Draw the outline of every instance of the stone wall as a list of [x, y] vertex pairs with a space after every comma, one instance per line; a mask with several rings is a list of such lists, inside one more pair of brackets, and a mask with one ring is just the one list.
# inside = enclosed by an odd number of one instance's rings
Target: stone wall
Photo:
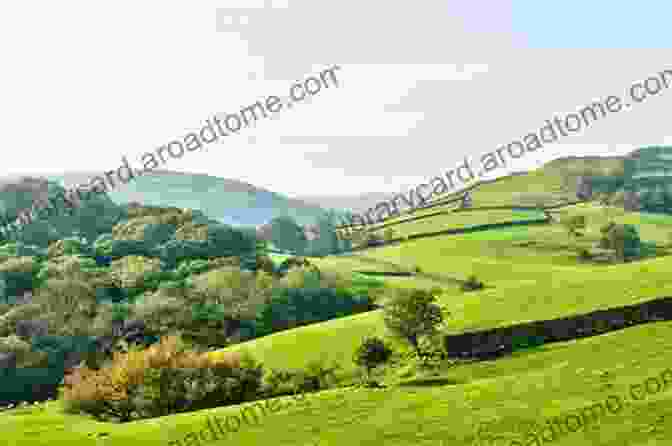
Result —
[[608, 332], [646, 323], [658, 321], [672, 320], [672, 297], [664, 297], [640, 304], [597, 311], [586, 314], [557, 319], [540, 321], [456, 335], [445, 336], [444, 343], [449, 358], [463, 358], [490, 359], [512, 353], [517, 339], [534, 338], [541, 338], [544, 343], [563, 342], [575, 339], [603, 334]]

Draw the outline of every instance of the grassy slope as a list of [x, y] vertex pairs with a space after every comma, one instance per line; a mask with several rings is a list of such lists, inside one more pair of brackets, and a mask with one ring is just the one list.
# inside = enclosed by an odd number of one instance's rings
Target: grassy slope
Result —
[[[231, 438], [238, 444], [309, 445], [341, 445], [345, 443], [364, 445], [471, 445], [478, 422], [495, 419], [494, 432], [513, 433], [522, 420], [535, 420], [603, 400], [609, 395], [627, 395], [628, 385], [641, 382], [669, 366], [671, 353], [666, 341], [672, 334], [672, 323], [666, 322], [636, 327], [592, 338], [547, 346], [540, 351], [520, 354], [493, 362], [460, 365], [444, 374], [460, 384], [432, 387], [402, 387], [379, 391], [333, 390], [310, 396], [311, 409], [289, 408], [266, 418], [259, 428], [244, 427]], [[418, 263], [424, 270], [466, 276], [474, 271], [492, 288], [466, 294], [447, 288], [440, 304], [452, 313], [450, 332], [586, 312], [669, 294], [671, 258], [659, 258], [631, 264], [608, 266], [578, 265], [561, 228], [549, 226], [434, 238], [370, 250], [360, 254], [400, 264]], [[57, 414], [53, 403], [44, 414], [29, 416], [12, 415], [0, 416], [0, 423], [4, 436], [18, 445], [98, 444], [86, 434], [98, 430], [112, 433], [105, 445], [158, 445], [183, 436], [189, 431], [203, 428], [206, 413], [236, 413], [238, 408], [222, 408], [116, 426]], [[350, 356], [364, 335], [385, 334], [380, 312], [372, 312], [282, 332], [233, 347], [250, 351], [269, 367], [301, 367], [313, 359], [341, 360], [346, 372], [353, 372]], [[553, 443], [560, 445], [653, 445], [663, 437], [652, 426], [672, 412], [669, 392], [657, 394], [626, 408], [620, 414], [604, 416], [599, 427], [567, 435]], [[632, 214], [618, 217], [618, 221], [640, 224], [643, 239], [664, 243], [672, 218]], [[372, 269], [372, 264], [355, 257], [315, 259], [340, 270]], [[566, 211], [589, 213], [589, 225], [597, 225], [604, 220], [601, 210], [587, 205]], [[514, 246], [521, 241], [534, 240], [538, 246]], [[407, 283], [421, 280], [394, 278], [387, 282]], [[506, 193], [492, 190], [489, 195], [501, 200]], [[593, 229], [586, 238], [597, 236]], [[227, 440], [207, 444], [226, 444]]]
[[[480, 423], [488, 423], [488, 431], [510, 438], [523, 426], [591, 404], [604, 401], [608, 395], [627, 396], [630, 384], [637, 384], [669, 367], [672, 352], [665, 340], [672, 336], [672, 323], [666, 322], [637, 327], [597, 337], [550, 346], [534, 353], [524, 353], [497, 361], [468, 364], [445, 373], [444, 378], [452, 378], [456, 385], [403, 387], [374, 391], [334, 390], [308, 396], [309, 406], [304, 408], [285, 403], [286, 408], [263, 419], [261, 426], [251, 427], [245, 425], [228, 439], [205, 443], [215, 445], [233, 444], [242, 445], [341, 445], [345, 444], [405, 446], [418, 445], [475, 445], [474, 438]], [[183, 438], [188, 432], [202, 430], [207, 415], [236, 414], [239, 408], [229, 407], [178, 415], [118, 426], [86, 421], [78, 417], [62, 417], [57, 412], [54, 403], [41, 415], [12, 415], [0, 417], [3, 438], [16, 446], [105, 444], [110, 445], [167, 445], [170, 440]], [[578, 446], [597, 445], [610, 446], [663, 444], [666, 418], [672, 415], [672, 393], [667, 390], [637, 402], [631, 401], [619, 414], [603, 416], [600, 424], [556, 440], [553, 444]], [[99, 443], [86, 436], [91, 432], [109, 432], [107, 441]]]
[[[544, 218], [543, 212], [525, 211], [499, 210], [485, 210], [482, 211], [456, 212], [403, 223], [389, 227], [393, 229], [396, 237], [401, 237], [442, 230], [443, 229], [464, 228], [484, 224], [501, 223], [522, 220], [528, 220]], [[373, 232], [382, 237], [387, 227]]]

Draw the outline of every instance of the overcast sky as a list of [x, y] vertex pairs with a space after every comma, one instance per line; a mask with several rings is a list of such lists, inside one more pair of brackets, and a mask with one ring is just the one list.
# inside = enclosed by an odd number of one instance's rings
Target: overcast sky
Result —
[[[322, 91], [311, 99], [205, 149], [170, 161], [162, 168], [239, 179], [289, 196], [369, 192], [399, 192], [453, 168], [467, 155], [478, 157], [543, 126], [545, 120], [571, 112], [610, 95], [623, 96], [631, 83], [672, 68], [671, 50], [665, 47], [672, 4], [668, 1], [613, 2], [587, 1], [425, 0], [418, 2], [355, 0], [126, 1], [23, 1], [0, 5], [2, 161], [2, 174], [117, 169], [124, 154], [136, 166], [141, 155], [200, 127], [213, 113], [234, 112], [268, 95], [285, 95], [292, 83], [337, 63], [339, 87]], [[543, 149], [538, 156], [518, 159], [512, 170], [522, 170], [563, 155], [623, 154], [643, 145], [672, 143], [672, 88]]]

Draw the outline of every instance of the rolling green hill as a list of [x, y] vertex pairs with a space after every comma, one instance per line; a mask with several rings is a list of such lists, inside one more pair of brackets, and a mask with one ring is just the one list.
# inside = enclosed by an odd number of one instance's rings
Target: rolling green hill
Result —
[[[608, 413], [574, 433], [566, 432], [553, 441], [554, 445], [648, 446], [671, 442], [672, 390], [659, 377], [672, 363], [672, 321], [646, 324], [580, 340], [551, 344], [491, 361], [446, 361], [432, 375], [399, 361], [381, 372], [386, 389], [345, 387], [309, 394], [307, 407], [288, 406], [264, 418], [258, 426], [246, 426], [223, 440], [191, 444], [290, 445], [495, 446], [514, 444], [547, 444], [524, 437], [535, 424], [541, 429], [553, 417], [571, 414], [615, 396], [625, 401], [621, 411]], [[419, 267], [425, 275], [380, 278], [391, 287], [442, 288], [439, 304], [450, 316], [442, 334], [452, 334], [588, 313], [672, 295], [672, 258], [669, 254], [672, 220], [670, 216], [634, 213], [586, 203], [556, 209], [554, 214], [586, 216], [587, 226], [581, 237], [571, 237], [559, 223], [439, 236], [369, 249], [346, 255], [309, 259], [323, 271], [351, 272], [360, 270], [398, 272]], [[3, 437], [15, 445], [168, 445], [204, 428], [207, 415], [235, 414], [240, 407], [225, 407], [117, 425], [60, 413], [57, 401], [38, 408], [21, 409], [0, 414]], [[346, 385], [355, 380], [358, 373], [351, 357], [364, 336], [388, 336], [380, 310], [290, 329], [229, 347], [221, 351], [248, 351], [268, 368], [301, 368], [318, 359], [337, 362], [342, 366], [341, 377]], [[593, 168], [613, 168], [618, 160], [557, 160], [536, 171], [483, 186], [474, 192], [474, 206], [521, 206], [540, 197], [515, 194], [541, 194], [549, 205], [572, 197], [574, 185], [563, 177], [562, 171], [585, 162]], [[644, 258], [628, 263], [604, 264], [580, 260], [580, 249], [588, 249], [600, 238], [600, 227], [610, 220], [635, 225], [649, 250]], [[520, 211], [477, 210], [463, 213], [448, 213], [396, 226], [407, 234], [429, 232], [520, 217]], [[484, 289], [466, 293], [431, 276], [464, 279], [474, 274], [486, 284]], [[655, 377], [661, 388], [635, 400], [630, 392], [631, 385], [651, 385]], [[398, 341], [394, 343], [401, 359], [409, 347]]]

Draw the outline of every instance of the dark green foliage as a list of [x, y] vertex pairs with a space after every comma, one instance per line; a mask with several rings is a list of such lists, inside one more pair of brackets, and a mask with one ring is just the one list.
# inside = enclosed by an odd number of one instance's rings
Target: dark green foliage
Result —
[[[64, 188], [52, 183], [49, 188], [49, 196], [52, 200], [51, 210], [44, 209], [36, 212], [32, 222], [21, 226], [14, 234], [16, 239], [27, 244], [31, 244], [46, 248], [53, 241], [80, 234], [89, 240], [93, 240], [101, 234], [111, 232], [112, 228], [124, 215], [122, 208], [118, 206], [105, 194], [100, 194], [93, 192], [85, 192], [81, 194], [82, 200], [74, 207], [69, 207], [64, 200]], [[26, 207], [30, 208], [33, 204], [29, 194], [25, 194], [29, 202]], [[16, 208], [11, 212], [15, 213]]]
[[339, 380], [335, 372], [342, 367], [335, 362], [329, 367], [321, 360], [315, 360], [309, 362], [303, 370], [299, 369], [293, 370], [283, 370], [273, 369], [266, 375], [263, 393], [264, 398], [270, 398], [279, 396], [301, 394], [323, 390], [334, 387], [338, 384]]
[[[150, 256], [158, 257], [170, 268], [174, 268], [182, 261], [192, 259], [203, 259], [219, 257], [230, 257], [237, 256], [242, 257], [246, 254], [250, 254], [253, 259], [256, 248], [256, 240], [250, 236], [248, 232], [243, 232], [222, 224], [208, 224], [208, 240], [170, 240], [162, 245], [155, 248]], [[251, 261], [256, 265], [256, 260]]]
[[32, 245], [28, 245], [17, 241], [16, 245], [16, 256], [29, 256], [34, 257], [38, 260], [43, 260], [47, 258], [47, 248], [41, 248], [38, 246]]
[[303, 257], [290, 257], [282, 262], [277, 268], [276, 270], [279, 274], [283, 275], [287, 273], [290, 269], [298, 267], [303, 268], [317, 268], [310, 261]]
[[138, 418], [150, 418], [178, 413], [230, 405], [254, 400], [259, 396], [262, 384], [263, 367], [249, 358], [239, 369], [217, 368], [175, 369], [146, 369], [143, 384], [133, 389], [132, 405], [137, 414]]
[[213, 250], [212, 257], [218, 257], [237, 256], [244, 253], [256, 252], [256, 237], [249, 231], [245, 231], [239, 230], [227, 225], [221, 224], [211, 224], [208, 228], [208, 239], [213, 245]]
[[642, 243], [638, 233], [637, 228], [633, 225], [611, 224], [601, 228], [602, 236], [600, 243], [601, 247], [615, 250], [617, 257], [622, 261], [630, 260], [641, 256], [641, 251]]
[[470, 275], [467, 280], [462, 284], [461, 285], [461, 290], [466, 292], [471, 291], [479, 290], [484, 288], [484, 284], [480, 281], [479, 281], [475, 275]]
[[49, 398], [56, 398], [58, 393], [58, 386], [64, 375], [63, 362], [59, 363], [53, 363], [47, 367], [0, 368], [0, 404], [4, 405], [24, 401], [29, 402], [43, 400]]
[[162, 289], [169, 290], [184, 290], [189, 287], [187, 284], [185, 279], [181, 279], [179, 280], [169, 280], [163, 281], [156, 287], [160, 290]]
[[186, 260], [180, 263], [180, 264], [176, 270], [176, 276], [182, 278], [186, 278], [196, 274], [199, 274], [205, 272], [209, 269], [209, 265], [207, 261], [202, 259], [194, 259], [192, 260]]
[[64, 358], [79, 355], [83, 355], [90, 352], [95, 351], [94, 343], [94, 339], [86, 336], [60, 336], [47, 335], [43, 336], [35, 336], [32, 341], [32, 347], [34, 351], [43, 351], [49, 354], [49, 364], [56, 364], [62, 362]]
[[177, 281], [182, 279], [182, 275], [173, 270], [165, 270], [163, 271], [154, 271], [148, 272], [144, 275], [143, 279], [143, 283], [146, 289], [155, 289], [159, 287], [159, 285], [165, 282]]
[[345, 251], [336, 233], [336, 225], [338, 224], [334, 211], [330, 211], [318, 219], [317, 224], [319, 231], [319, 237], [313, 240], [306, 241], [306, 253], [312, 256], [325, 256], [330, 254], [334, 254]]
[[353, 360], [355, 364], [366, 369], [367, 375], [370, 377], [372, 370], [378, 366], [383, 364], [388, 360], [392, 353], [392, 349], [381, 339], [377, 337], [367, 337], [362, 342], [356, 351]]
[[274, 263], [271, 258], [267, 255], [256, 255], [256, 271], [263, 271], [269, 274], [276, 274], [276, 269]]
[[106, 302], [104, 301], [120, 302], [126, 300], [129, 296], [128, 291], [122, 288], [114, 287], [97, 287], [95, 290], [96, 294], [96, 298], [97, 302]]
[[215, 255], [213, 248], [213, 244], [208, 241], [194, 240], [171, 240], [154, 250], [160, 259], [172, 268], [175, 268], [179, 262], [188, 259], [214, 257]]
[[213, 321], [220, 320], [224, 319], [227, 315], [223, 304], [193, 304], [192, 307], [192, 319], [195, 321]]
[[240, 269], [250, 271], [256, 271], [257, 265], [257, 257], [255, 252], [248, 252], [240, 255]]
[[171, 224], [155, 224], [147, 224], [144, 228], [143, 236], [143, 240], [147, 241], [151, 245], [159, 245], [166, 242], [171, 239], [174, 235], [176, 230], [176, 226]]
[[294, 377], [295, 389], [295, 393], [305, 393], [323, 390], [331, 387], [338, 382], [338, 378], [334, 374], [340, 367], [336, 362], [330, 368], [321, 360], [313, 360], [306, 365], [305, 369], [297, 372]]
[[9, 303], [6, 299], [10, 296], [20, 296], [26, 291], [33, 290], [36, 284], [40, 284], [37, 278], [41, 266], [39, 263], [35, 262], [32, 269], [28, 271], [19, 270], [9, 271], [0, 271], [0, 294], [2, 297], [4, 303]]
[[579, 258], [583, 261], [587, 261], [591, 259], [593, 257], [592, 256], [588, 250], [584, 248], [581, 248], [579, 252]]
[[256, 325], [256, 336], [264, 336], [282, 330], [312, 323], [324, 321], [357, 313], [363, 311], [367, 311], [369, 307], [369, 299], [365, 296], [356, 296], [344, 291], [319, 287], [307, 288], [286, 288], [274, 289], [271, 301], [263, 305], [257, 314]]
[[517, 336], [512, 339], [512, 345], [513, 351], [517, 351], [522, 350], [535, 348], [543, 345], [545, 341], [543, 336], [525, 336], [521, 337]]
[[386, 303], [383, 314], [385, 325], [394, 335], [408, 341], [415, 349], [417, 354], [421, 356], [421, 351], [418, 339], [422, 336], [434, 336], [437, 332], [437, 328], [443, 321], [442, 309], [435, 303], [436, 299], [432, 291], [421, 289], [408, 290], [404, 289]]
[[73, 236], [74, 237], [67, 237], [63, 239], [63, 255], [83, 255], [87, 256], [94, 255], [94, 251], [92, 246], [85, 242], [82, 238]]
[[271, 221], [271, 241], [278, 249], [291, 251], [299, 255], [303, 255], [307, 242], [304, 233], [303, 228], [297, 224], [295, 220], [290, 217], [277, 217]]
[[156, 256], [156, 247], [143, 240], [113, 240], [97, 246], [96, 254], [108, 256], [115, 258], [137, 255], [137, 256], [154, 257]]
[[116, 321], [125, 321], [129, 316], [131, 311], [128, 304], [116, 303], [112, 307], [112, 319]]

